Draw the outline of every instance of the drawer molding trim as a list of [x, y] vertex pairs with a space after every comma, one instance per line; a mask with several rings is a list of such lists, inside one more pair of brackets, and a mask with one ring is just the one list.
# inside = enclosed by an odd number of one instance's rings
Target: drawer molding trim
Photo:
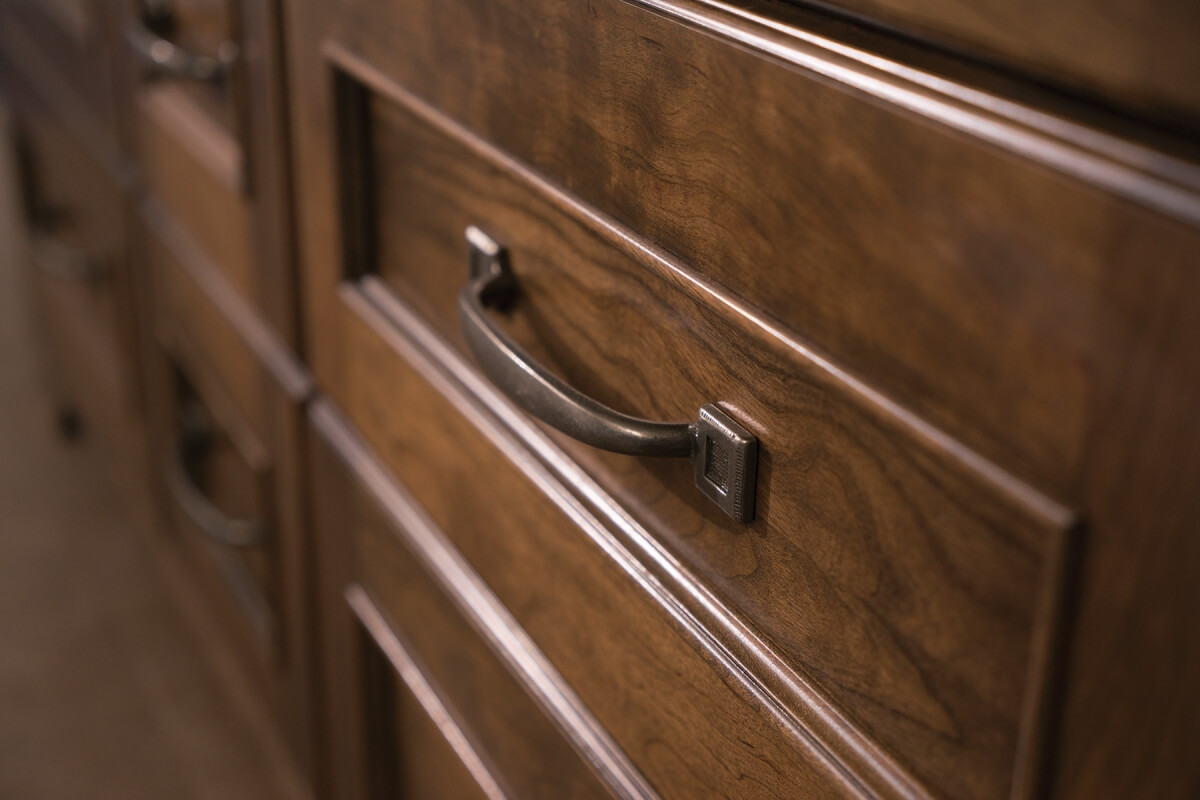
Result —
[[655, 791], [591, 715], [571, 689], [490, 590], [417, 505], [415, 501], [390, 479], [384, 467], [334, 407], [322, 399], [309, 405], [309, 417], [316, 429], [329, 441], [350, 470], [393, 523], [405, 546], [439, 583], [465, 617], [562, 730], [565, 736], [620, 798], [657, 798]]
[[517, 468], [583, 530], [693, 639], [697, 647], [727, 670], [749, 698], [758, 703], [795, 737], [866, 796], [886, 798], [932, 798], [932, 794], [889, 754], [864, 735], [813, 682], [796, 671], [789, 662], [660, 544], [595, 482], [572, 467], [572, 461], [540, 429], [444, 343], [380, 282], [366, 277], [360, 287], [343, 283], [340, 297], [486, 437], [512, 460]]
[[505, 800], [506, 794], [496, 782], [491, 773], [435, 690], [429, 683], [403, 644], [392, 631], [382, 614], [361, 585], [353, 584], [345, 589], [345, 599], [355, 616], [390, 663], [479, 785], [484, 794], [493, 800]]

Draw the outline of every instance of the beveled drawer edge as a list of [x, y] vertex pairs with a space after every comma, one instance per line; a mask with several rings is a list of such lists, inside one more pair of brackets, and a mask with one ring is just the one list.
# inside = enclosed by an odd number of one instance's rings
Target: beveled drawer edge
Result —
[[656, 793], [598, 723], [550, 663], [477, 574], [403, 488], [394, 482], [372, 451], [331, 402], [319, 397], [309, 405], [308, 416], [315, 429], [328, 441], [353, 476], [393, 524], [396, 534], [446, 593], [467, 620], [616, 795], [625, 798], [657, 798]]
[[[705, 277], [661, 247], [576, 198], [523, 163], [493, 145], [396, 83], [343, 47], [330, 43], [322, 49], [328, 61], [364, 86], [395, 103], [476, 154], [518, 178], [570, 216], [602, 235], [615, 249], [654, 272], [656, 276], [703, 305], [721, 307], [732, 316], [789, 351], [875, 415], [889, 421], [934, 452], [959, 464], [1050, 528], [1063, 529], [1074, 526], [1078, 514], [895, 401], [843, 367], [825, 353], [727, 289]], [[388, 298], [391, 291], [381, 284], [370, 295]], [[363, 285], [372, 286], [372, 279], [366, 278]]]
[[380, 281], [367, 277], [358, 285], [342, 284], [339, 291], [342, 301], [364, 320], [489, 441], [508, 456], [526, 478], [540, 489], [670, 616], [709, 657], [723, 667], [753, 701], [763, 706], [793, 737], [867, 797], [930, 799], [934, 796], [896, 760], [858, 730], [838, 706], [759, 636], [756, 630], [712, 592], [589, 477], [584, 476], [550, 438], [469, 366]]
[[189, 276], [223, 315], [244, 342], [275, 379], [291, 400], [299, 404], [306, 402], [315, 392], [315, 383], [300, 361], [251, 306], [239, 294], [203, 251], [173, 219], [161, 202], [148, 196], [139, 206], [139, 213], [144, 222], [168, 248]]
[[722, 0], [622, 0], [776, 60], [805, 70], [954, 129], [1195, 226], [1200, 224], [1200, 166], [1118, 137], [857, 48]]
[[505, 800], [506, 796], [458, 724], [415, 662], [405, 646], [391, 629], [383, 615], [360, 584], [352, 584], [345, 589], [344, 597], [356, 617], [438, 729], [488, 798]]

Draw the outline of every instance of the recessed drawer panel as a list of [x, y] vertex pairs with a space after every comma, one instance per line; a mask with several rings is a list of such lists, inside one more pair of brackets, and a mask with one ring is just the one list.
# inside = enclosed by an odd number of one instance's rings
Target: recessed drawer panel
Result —
[[[591, 764], [605, 765], [604, 756], [572, 742], [589, 733], [578, 729], [577, 713], [564, 714], [557, 684], [538, 667], [539, 654], [513, 650], [512, 640], [522, 636], [515, 627], [496, 629], [497, 607], [479, 601], [488, 593], [461, 563], [462, 559], [416, 507], [410, 495], [395, 484], [332, 406], [318, 403], [311, 415], [315, 425], [315, 464], [321, 597], [324, 613], [330, 719], [346, 739], [358, 731], [366, 742], [361, 774], [353, 775], [352, 759], [335, 757], [333, 769], [340, 796], [363, 796], [348, 789], [354, 783], [405, 785], [421, 783], [430, 765], [419, 763], [415, 743], [396, 741], [393, 696], [399, 679], [434, 718], [479, 793], [489, 796], [598, 798], [611, 796], [610, 789]], [[353, 646], [352, 627], [370, 636], [365, 652]], [[456, 796], [442, 790], [421, 797]], [[380, 674], [378, 654], [389, 660]]]
[[[753, 521], [738, 522], [698, 490], [689, 459], [608, 454], [553, 432], [552, 437], [589, 476], [576, 485], [584, 493], [592, 479], [648, 532], [697, 573], [799, 673], [926, 783], [953, 797], [1001, 797], [1030, 769], [1028, 747], [1038, 739], [1045, 641], [1056, 618], [1057, 565], [1072, 515], [772, 327], [741, 316], [663, 255], [631, 241], [417, 103], [366, 93], [360, 100], [367, 166], [348, 173], [372, 175], [366, 200], [348, 206], [373, 215], [352, 234], [346, 252], [348, 271], [384, 315], [363, 321], [360, 303], [340, 304], [343, 321], [342, 381], [334, 387], [355, 422], [406, 484], [453, 502], [451, 493], [472, 480], [456, 465], [434, 468], [416, 453], [440, 449], [400, 406], [414, 402], [405, 368], [377, 334], [388, 309], [413, 308], [449, 345], [441, 356], [461, 369], [474, 358], [462, 334], [462, 295], [470, 280], [464, 230], [474, 225], [504, 244], [515, 290], [506, 312], [488, 311], [489, 324], [511, 335], [530, 358], [594, 401], [640, 419], [695, 420], [698, 408], [713, 403], [758, 440]], [[495, 499], [467, 504], [500, 507]]]
[[248, 674], [281, 724], [300, 766], [312, 775], [317, 770], [313, 701], [314, 663], [308, 582], [311, 566], [303, 492], [303, 409], [312, 389], [310, 379], [290, 352], [156, 200], [149, 199], [140, 207], [141, 227], [154, 295], [154, 365], [151, 406], [154, 411], [154, 458], [161, 471], [160, 486], [182, 549], [211, 593], [215, 616], [226, 621], [231, 640], [238, 645]]
[[[685, 272], [711, 280], [723, 294], [810, 342], [869, 382], [1008, 469], [1067, 497], [1085, 460], [1085, 435], [1096, 423], [1094, 398], [1120, 380], [1111, 353], [1133, 349], [1128, 322], [1146, 298], [1186, 273], [1200, 248], [1200, 196], [1195, 165], [986, 93], [800, 28], [742, 16], [730, 4], [679, 2], [661, 14], [624, 0], [564, 4], [551, 0], [500, 0], [482, 15], [471, 0], [409, 0], [385, 4], [345, 0], [314, 24], [325, 58], [374, 88], [401, 87], [622, 225], [639, 240], [663, 248]], [[314, 247], [311, 270], [328, 270], [327, 217], [333, 205], [320, 178], [302, 202], [311, 205], [302, 230]], [[354, 156], [358, 141], [338, 149], [323, 141], [324, 152], [305, 144], [302, 159]], [[298, 118], [301, 126], [332, 128], [344, 109]], [[455, 31], [453, 36], [428, 36], [430, 30]]]

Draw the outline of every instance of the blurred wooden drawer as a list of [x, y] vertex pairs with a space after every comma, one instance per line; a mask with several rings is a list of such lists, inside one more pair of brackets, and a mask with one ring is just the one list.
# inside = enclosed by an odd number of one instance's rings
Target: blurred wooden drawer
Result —
[[282, 116], [281, 81], [275, 60], [278, 18], [275, 4], [261, 0], [184, 0], [163, 5], [151, 4], [128, 20], [124, 36], [139, 68], [135, 107], [139, 155], [149, 192], [241, 296], [289, 345], [295, 340], [286, 203], [288, 189], [282, 166], [286, 159]]
[[[693, 421], [702, 405], [715, 404], [758, 439], [757, 481], [750, 524], [732, 518], [700, 492], [689, 460], [613, 455], [549, 433], [571, 460], [551, 457], [562, 478], [691, 569], [678, 591], [714, 591], [723, 610], [768, 642], [746, 670], [782, 663], [812, 694], [794, 699], [803, 718], [825, 703], [846, 711], [826, 732], [835, 758], [855, 763], [863, 747], [889, 753], [851, 766], [930, 788], [947, 797], [1001, 797], [1035, 768], [1048, 651], [1058, 615], [1058, 570], [1072, 514], [979, 458], [922, 420], [886, 401], [798, 341], [731, 308], [659, 253], [641, 246], [406, 94], [374, 92], [353, 82], [340, 84], [344, 113], [371, 147], [345, 149], [363, 158], [345, 177], [371, 175], [369, 200], [353, 203], [345, 274], [359, 277], [343, 286], [321, 333], [342, 347], [330, 387], [364, 437], [415, 493], [437, 492], [446, 503], [472, 479], [461, 464], [436, 464], [424, 427], [411, 422], [434, 414], [411, 410], [419, 391], [391, 344], [391, 327], [434, 343], [435, 360], [462, 375], [471, 357], [461, 333], [461, 297], [470, 280], [464, 230], [476, 225], [506, 245], [516, 299], [489, 323], [512, 334], [531, 360], [548, 367], [586, 397], [637, 418]], [[460, 498], [457, 507], [502, 511], [529, 500]], [[508, 405], [478, 377], [464, 377], [489, 404]], [[543, 439], [522, 421], [521, 436]]]
[[[395, 362], [379, 376], [406, 403], [412, 433], [371, 448], [328, 404], [317, 404], [312, 415], [318, 434], [314, 463], [321, 508], [319, 533], [325, 604], [344, 616], [346, 587], [359, 585], [446, 696], [484, 762], [494, 766], [494, 782], [515, 797], [691, 797], [720, 795], [746, 797], [855, 797], [852, 783], [822, 762], [745, 682], [691, 621], [644, 588], [645, 576], [602, 521], [585, 510], [472, 400], [453, 389], [445, 396], [424, 380], [443, 381], [429, 362]], [[330, 672], [334, 705], [359, 702], [378, 707], [379, 698], [355, 693], [358, 682], [344, 668]], [[335, 653], [353, 652], [341, 638], [328, 642]], [[383, 368], [383, 351], [362, 353]], [[393, 473], [405, 480], [406, 490], [393, 483]]]
[[153, 199], [142, 208], [143, 231], [155, 294], [154, 437], [154, 460], [161, 469], [160, 485], [180, 547], [207, 591], [214, 611], [242, 656], [243, 667], [267, 707], [278, 719], [301, 767], [315, 774], [312, 631], [306, 580], [311, 568], [302, 489], [304, 406], [311, 392], [311, 381], [289, 351]]
[[[680, 278], [831, 357], [863, 381], [1048, 494], [1068, 494], [1085, 462], [1089, 403], [1113, 379], [1110, 352], [1131, 346], [1120, 322], [1142, 301], [1136, 290], [1111, 292], [1127, 273], [1151, 272], [1145, 291], [1182, 279], [1200, 245], [1200, 170], [1177, 159], [1066, 118], [1055, 117], [942, 75], [788, 26], [786, 12], [769, 19], [708, 2], [636, 3], [613, 0], [568, 5], [551, 0], [497, 0], [480, 16], [471, 0], [404, 0], [386, 4], [349, 0], [314, 23], [325, 64], [307, 74], [312, 93], [330, 95], [326, 76], [376, 92], [409, 96], [462, 125], [470, 148], [495, 147], [600, 214], [679, 271]], [[353, 201], [364, 176], [399, 156], [388, 136], [388, 114], [371, 109], [361, 132], [351, 131], [319, 153], [310, 145], [303, 158], [333, 158], [342, 185], [306, 192], [313, 272], [333, 271], [337, 256], [323, 240], [338, 190]], [[394, 256], [393, 219], [374, 218], [361, 203], [345, 219], [347, 271], [374, 269], [371, 246], [383, 248], [381, 264]], [[300, 118], [331, 136], [357, 112], [352, 103]]]
[[[628, 794], [627, 781], [638, 781], [590, 717], [537, 651], [523, 647], [527, 638], [446, 538], [391, 478], [336, 410], [321, 400], [312, 409], [315, 492], [329, 720], [333, 731], [335, 797], [497, 797], [592, 798]], [[421, 708], [434, 719], [433, 741], [409, 739], [400, 731]], [[450, 758], [430, 764], [423, 760], [437, 742]], [[445, 760], [451, 764], [445, 785], [430, 770]], [[395, 791], [397, 784], [413, 790], [423, 783], [427, 790], [410, 794]], [[459, 795], [453, 787], [475, 786]]]

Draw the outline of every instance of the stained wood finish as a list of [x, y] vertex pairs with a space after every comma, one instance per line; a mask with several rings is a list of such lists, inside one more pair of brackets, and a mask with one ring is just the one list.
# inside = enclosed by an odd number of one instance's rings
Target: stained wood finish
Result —
[[[399, 796], [377, 791], [380, 786], [421, 782], [430, 765], [417, 762], [422, 744], [394, 741], [397, 680], [419, 694], [422, 705], [440, 715], [438, 738], [452, 741], [458, 770], [469, 780], [447, 780], [439, 789], [419, 796], [454, 797], [453, 786], [470, 782], [478, 795], [493, 797], [609, 797], [609, 791], [559, 725], [566, 724], [538, 705], [541, 686], [529, 687], [511, 673], [503, 658], [536, 659], [536, 653], [505, 650], [503, 637], [512, 638], [512, 631], [491, 629], [484, 616], [496, 613], [456, 594], [462, 586], [446, 587], [447, 570], [437, 568], [437, 580], [428, 573], [427, 559], [454, 560], [453, 552], [425, 522], [413, 527], [414, 511], [337, 416], [326, 407], [313, 415], [320, 433], [314, 439], [314, 474], [320, 482], [318, 505], [321, 590], [325, 652], [332, 680], [327, 682], [330, 721], [345, 735], [332, 763], [334, 797]], [[380, 673], [380, 651], [392, 662]], [[359, 645], [364, 632], [370, 637], [366, 651]], [[420, 550], [432, 537], [435, 550]]]
[[[1192, 559], [1188, 520], [1197, 512], [1188, 477], [1197, 436], [1181, 408], [1195, 400], [1200, 357], [1181, 332], [1191, 324], [1198, 213], [1194, 162], [1147, 148], [1164, 142], [1142, 128], [1076, 117], [1070, 106], [1025, 107], [1022, 93], [990, 95], [948, 73], [909, 69], [907, 64], [842, 46], [788, 17], [779, 24], [706, 2], [655, 3], [658, 13], [614, 0], [586, 4], [399, 1], [382, 6], [351, 1], [335, 4], [295, 4], [296, 161], [305, 165], [299, 194], [312, 360], [323, 384], [346, 404], [350, 346], [334, 286], [376, 263], [357, 220], [378, 218], [382, 241], [405, 222], [368, 205], [376, 196], [347, 188], [372, 184], [374, 165], [356, 156], [372, 124], [337, 132], [347, 118], [337, 77], [429, 113], [480, 153], [512, 155], [503, 168], [542, 188], [558, 207], [575, 205], [647, 271], [638, 279], [653, 286], [658, 275], [790, 351], [836, 372], [878, 411], [932, 423], [925, 432], [977, 467], [990, 464], [1085, 519], [1083, 559], [1063, 558], [1067, 573], [1078, 569], [1077, 613], [1058, 644], [1068, 657], [1060, 702], [1050, 705], [1045, 774], [1035, 768], [1016, 775], [1021, 791], [1082, 798], [1115, 786], [1126, 792], [1187, 798], [1200, 781], [1186, 750], [1199, 699], [1183, 675], [1200, 667], [1193, 596], [1181, 578]], [[515, 312], [516, 331], [568, 376], [613, 399], [640, 394], [627, 358], [618, 372], [598, 373], [611, 343], [574, 352], [537, 332], [584, 342], [585, 326], [531, 302]], [[435, 297], [422, 309], [431, 320], [445, 309], [438, 278], [409, 264], [410, 295]], [[619, 479], [600, 481], [638, 514], [681, 502], [670, 486], [652, 501], [619, 494]], [[527, 255], [531, 275], [589, 275], [577, 262]], [[430, 254], [451, 252], [448, 227], [436, 236], [407, 238]], [[618, 462], [570, 450], [595, 475], [618, 474]], [[573, 254], [557, 230], [538, 252]], [[685, 352], [693, 327], [667, 343]], [[774, 360], [753, 382], [777, 380]], [[1144, 435], [1151, 414], [1158, 461]], [[426, 197], [432, 207], [449, 208], [456, 198]], [[485, 190], [472, 209], [497, 202]], [[1135, 730], [1141, 747], [1120, 745]]]
[[[1038, 591], [1071, 522], [1069, 513], [970, 464], [908, 416], [883, 416], [830, 366], [727, 317], [727, 310], [680, 291], [669, 269], [633, 250], [616, 250], [606, 230], [566, 213], [561, 205], [396, 104], [378, 96], [369, 100], [368, 173], [374, 176], [374, 194], [362, 207], [378, 209], [374, 240], [360, 249], [374, 253], [380, 277], [422, 306], [443, 334], [461, 347], [456, 298], [466, 279], [461, 231], [477, 223], [509, 245], [521, 296], [510, 318], [526, 345], [588, 395], [638, 417], [688, 420], [704, 402], [719, 401], [760, 439], [758, 518], [748, 528], [724, 516], [693, 488], [690, 466], [683, 461], [598, 456], [587, 447], [562, 444], [655, 535], [755, 621], [798, 670], [809, 675], [905, 762], [954, 765], [945, 772], [916, 767], [923, 780], [957, 796], [1004, 795], [1012, 778], [1023, 705], [1039, 675], [1029, 667], [1037, 628], [1055, 613]], [[367, 348], [356, 328], [347, 345], [347, 392], [379, 402], [392, 390], [377, 364], [361, 370], [352, 354]], [[402, 418], [359, 417], [362, 405], [351, 400], [350, 414], [380, 451], [387, 452]]]
[[[375, 719], [368, 722], [367, 729], [377, 737], [368, 747], [376, 779], [371, 791], [382, 797], [406, 797], [501, 798], [505, 795], [442, 699], [364, 590], [354, 585], [346, 591], [346, 599], [362, 627], [365, 688], [363, 701]], [[376, 703], [381, 698], [393, 700], [380, 708]]]
[[[278, 4], [272, 0], [230, 0], [218, 3], [182, 2], [176, 10], [179, 40], [204, 53], [214, 50], [225, 38], [237, 43], [240, 52], [227, 80], [216, 84], [148, 78], [129, 55], [124, 66], [129, 92], [135, 99], [131, 111], [137, 118], [137, 148], [149, 189], [212, 262], [216, 263], [280, 338], [294, 348], [297, 336], [296, 292], [291, 256], [290, 189]], [[124, 26], [138, 25], [136, 3], [122, 14]]]
[[[388, 513], [412, 520], [400, 531], [426, 567], [434, 570], [489, 623], [491, 639], [515, 650], [522, 663], [540, 655], [515, 627], [520, 624], [553, 665], [539, 671], [537, 691], [558, 694], [558, 705], [575, 693], [662, 797], [683, 797], [722, 793], [750, 797], [791, 796], [855, 796], [845, 778], [819, 764], [809, 746], [778, 727], [755, 697], [727, 673], [718, 655], [672, 620], [668, 610], [648, 601], [633, 575], [599, 555], [601, 547], [613, 544], [584, 516], [578, 516], [514, 471], [502, 450], [480, 440], [467, 421], [445, 406], [437, 427], [463, 458], [489, 469], [490, 481], [474, 483], [480, 502], [502, 494], [520, 502], [505, 505], [512, 511], [498, 517], [486, 513], [486, 505], [458, 503], [458, 511], [447, 514], [445, 497], [431, 479], [413, 493], [426, 507], [431, 520], [394, 500], [386, 500]], [[396, 491], [387, 489], [389, 477], [361, 445], [339, 447], [379, 503]], [[384, 567], [401, 568], [395, 556], [376, 568], [397, 599], [407, 593], [412, 604], [419, 596], [402, 581], [392, 581]], [[649, 789], [638, 788], [637, 775], [624, 772], [622, 796], [645, 796]], [[457, 643], [458, 639], [435, 622], [417, 633], [429, 642], [444, 634]], [[443, 467], [449, 449], [420, 453], [432, 466]], [[552, 768], [535, 755], [515, 768], [543, 770]], [[434, 410], [445, 400], [415, 395], [422, 409]], [[468, 569], [438, 532], [440, 528], [475, 569]], [[374, 561], [362, 558], [363, 568], [382, 559], [381, 550], [372, 546]], [[507, 612], [488, 609], [491, 592]], [[543, 784], [534, 796], [562, 794]], [[476, 661], [467, 657], [445, 679]], [[487, 590], [477, 586], [473, 570], [487, 583]], [[330, 423], [318, 423], [328, 439]], [[543, 602], [550, 589], [556, 602]]]
[[[154, 453], [159, 462], [174, 455], [181, 383], [193, 393], [225, 435], [227, 459], [218, 447], [208, 464], [204, 491], [231, 514], [259, 515], [268, 527], [266, 545], [243, 564], [259, 579], [265, 610], [247, 615], [246, 608], [255, 604], [230, 595], [228, 573], [239, 557], [225, 548], [198, 541], [197, 531], [178, 526], [208, 583], [210, 596], [225, 615], [232, 640], [242, 642], [242, 668], [284, 732], [299, 767], [314, 781], [318, 770], [313, 625], [308, 586], [312, 570], [306, 509], [301, 487], [305, 468], [303, 445], [303, 407], [312, 391], [311, 381], [287, 348], [157, 202], [149, 199], [141, 210], [147, 261], [155, 285], [156, 335], [162, 351], [156, 368]], [[173, 520], [180, 517], [160, 483], [163, 502]]]
[[146, 88], [140, 99], [140, 161], [148, 188], [197, 242], [201, 242], [214, 263], [220, 267], [243, 297], [253, 302], [257, 291], [250, 201], [242, 192], [243, 152], [237, 141], [196, 106], [177, 84], [165, 84]]
[[[952, 49], [970, 58], [983, 58], [1007, 68], [1033, 72], [1038, 79], [1099, 96], [1103, 100], [1168, 120], [1186, 119], [1193, 125], [1200, 121], [1200, 60], [1191, 44], [1190, 33], [1200, 28], [1200, 12], [1194, 4], [1171, 2], [1110, 2], [1101, 7], [1086, 3], [984, 3], [931, 0], [823, 0], [817, 4], [852, 16], [869, 24], [886, 26]], [[771, 14], [779, 3], [754, 1], [741, 4], [757, 12]]]
[[[1103, 307], [1115, 274], [1151, 259], [1164, 271], [1187, 269], [1196, 233], [1137, 207], [1114, 193], [1151, 193], [1163, 188], [1154, 173], [1162, 159], [1132, 152], [1090, 153], [1096, 134], [1055, 127], [1036, 133], [997, 120], [979, 107], [946, 109], [947, 98], [819, 52], [797, 39], [757, 41], [795, 63], [785, 64], [617, 0], [581, 5], [513, 3], [482, 16], [474, 3], [407, 3], [330, 5], [315, 29], [366, 63], [575, 194], [682, 260], [691, 274], [710, 279], [771, 324], [783, 323], [894, 397], [994, 460], [1054, 491], [1069, 492], [1085, 446], [1092, 378], [1116, 343], [1104, 338]], [[1196, 222], [1197, 194], [1156, 199]], [[328, 194], [305, 231], [314, 239], [328, 231]], [[334, 115], [311, 113], [297, 119], [298, 128], [327, 132]], [[329, 76], [300, 62], [314, 98]], [[1195, 169], [1166, 166], [1174, 181], [1193, 180]], [[419, 32], [445, 27], [459, 33], [442, 40]], [[334, 256], [327, 249], [316, 261], [333, 270]], [[873, 89], [881, 102], [865, 102], [861, 93]], [[1111, 181], [1099, 193], [1089, 180]], [[302, 163], [323, 157], [312, 149]]]

